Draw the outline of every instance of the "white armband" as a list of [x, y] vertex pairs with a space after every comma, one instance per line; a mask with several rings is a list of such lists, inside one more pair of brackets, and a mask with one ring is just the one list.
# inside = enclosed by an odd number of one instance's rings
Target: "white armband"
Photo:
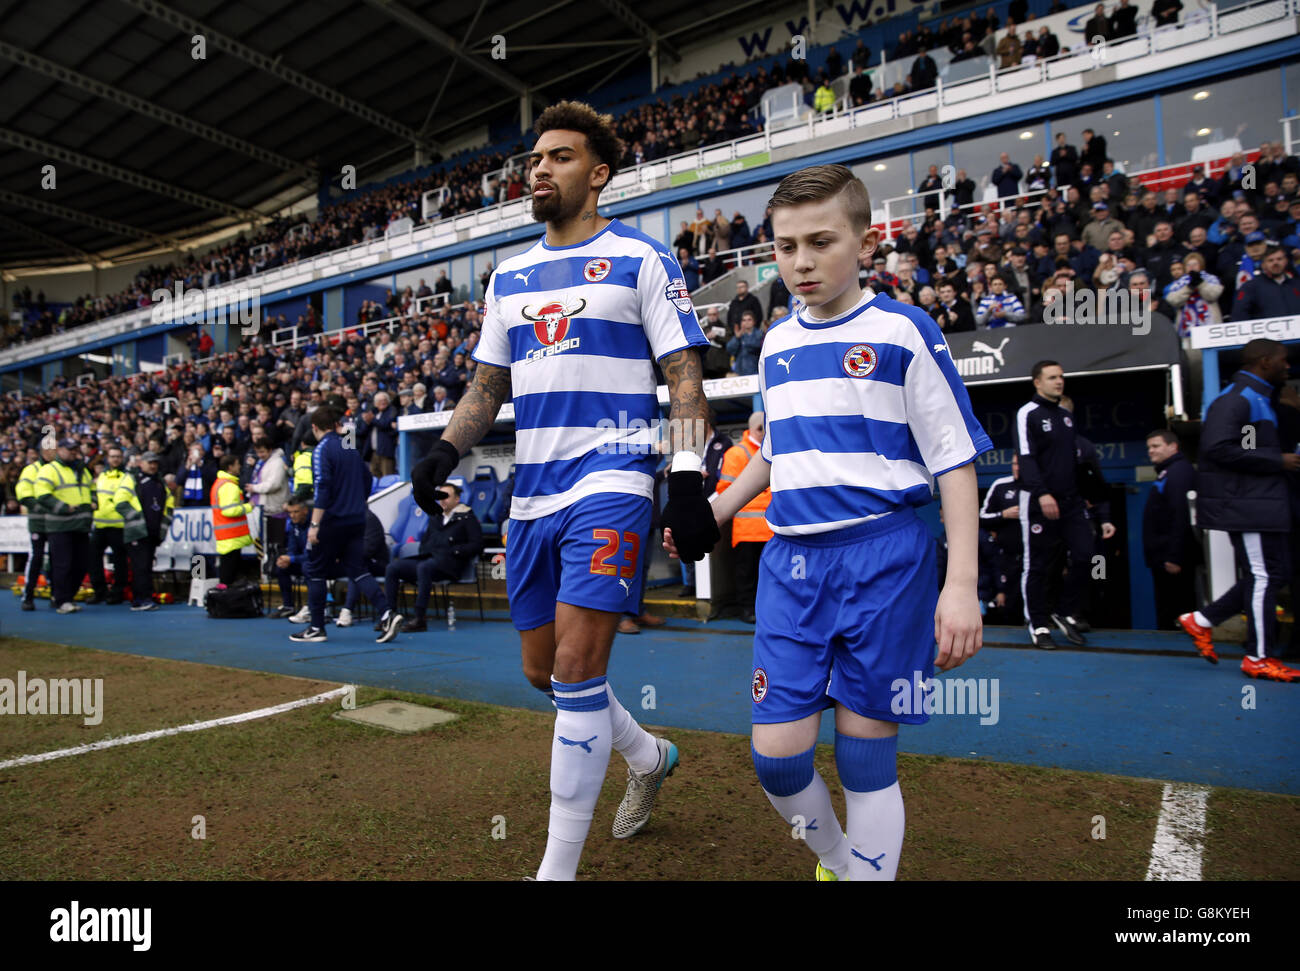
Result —
[[702, 458], [693, 451], [683, 450], [674, 454], [670, 470], [671, 474], [682, 471], [702, 472]]

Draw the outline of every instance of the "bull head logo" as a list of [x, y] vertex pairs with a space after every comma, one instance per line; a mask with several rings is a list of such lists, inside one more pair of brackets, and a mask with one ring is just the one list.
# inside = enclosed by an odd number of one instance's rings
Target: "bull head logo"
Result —
[[535, 312], [525, 305], [521, 312], [523, 316], [534, 323], [535, 334], [542, 344], [550, 346], [564, 339], [569, 326], [570, 318], [582, 312], [586, 305], [586, 299], [579, 299], [574, 306], [568, 307], [558, 301], [545, 304]]

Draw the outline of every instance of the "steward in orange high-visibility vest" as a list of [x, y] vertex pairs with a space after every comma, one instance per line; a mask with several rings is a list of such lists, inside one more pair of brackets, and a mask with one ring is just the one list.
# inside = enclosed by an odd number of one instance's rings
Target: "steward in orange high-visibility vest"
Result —
[[246, 515], [253, 507], [245, 499], [237, 477], [223, 470], [219, 473], [211, 488], [210, 501], [213, 512], [214, 536], [218, 555], [223, 555], [253, 544]]
[[[732, 524], [732, 547], [744, 542], [767, 542], [774, 534], [766, 522], [765, 513], [771, 499], [771, 488], [763, 491], [737, 513]], [[716, 490], [720, 495], [734, 482], [760, 449], [761, 443], [755, 439], [751, 431], [746, 429], [739, 445], [735, 445], [725, 453]]]
[[241, 461], [239, 455], [233, 451], [222, 456], [218, 473], [210, 491], [210, 502], [212, 509], [215, 545], [219, 558], [219, 577], [221, 583], [230, 586], [237, 580], [241, 562], [241, 548], [254, 544], [246, 518], [252, 509], [239, 484], [238, 474]]

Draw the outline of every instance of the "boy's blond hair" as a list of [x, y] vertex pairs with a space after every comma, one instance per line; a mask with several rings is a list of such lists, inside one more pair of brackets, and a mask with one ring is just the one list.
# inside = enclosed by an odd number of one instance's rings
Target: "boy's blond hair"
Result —
[[859, 233], [867, 229], [871, 222], [871, 208], [868, 191], [863, 183], [845, 165], [827, 164], [807, 167], [784, 177], [767, 204], [774, 210], [839, 197], [845, 207], [853, 232]]

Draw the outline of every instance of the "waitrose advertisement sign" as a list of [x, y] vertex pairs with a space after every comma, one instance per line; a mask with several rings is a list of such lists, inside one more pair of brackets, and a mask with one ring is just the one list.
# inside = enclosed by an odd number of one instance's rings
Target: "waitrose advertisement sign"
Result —
[[670, 180], [670, 186], [674, 187], [700, 181], [717, 178], [757, 166], [770, 164], [770, 152], [761, 152], [756, 154], [687, 171], [673, 174]]

